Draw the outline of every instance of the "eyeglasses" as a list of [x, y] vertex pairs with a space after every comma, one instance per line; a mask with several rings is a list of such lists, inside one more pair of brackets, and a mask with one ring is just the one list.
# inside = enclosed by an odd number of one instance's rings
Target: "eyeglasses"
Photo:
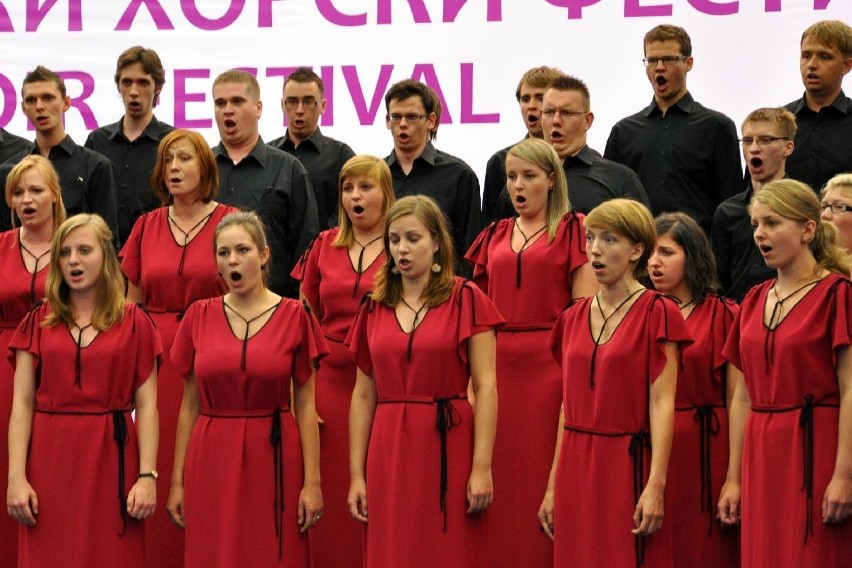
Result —
[[839, 214], [847, 212], [852, 210], [852, 205], [847, 204], [845, 203], [838, 202], [834, 203], [827, 203], [821, 204], [821, 209], [831, 208], [832, 213]]
[[423, 114], [413, 113], [401, 114], [393, 113], [388, 115], [388, 120], [394, 123], [398, 123], [405, 119], [407, 123], [417, 122], [427, 117], [427, 115]]
[[649, 67], [656, 67], [658, 63], [662, 62], [666, 67], [670, 66], [688, 59], [688, 56], [684, 56], [666, 55], [668, 56], [652, 57], [647, 57], [642, 60], [645, 65]]
[[297, 108], [300, 104], [306, 108], [317, 106], [318, 100], [314, 97], [307, 97], [300, 99], [296, 97], [288, 97], [284, 99], [284, 103], [285, 107], [293, 109]]
[[561, 109], [546, 108], [541, 111], [541, 114], [545, 117], [552, 119], [557, 113], [561, 119], [567, 119], [574, 116], [586, 115], [588, 111], [579, 111], [565, 108]]
[[790, 140], [786, 137], [778, 137], [765, 135], [763, 136], [752, 137], [750, 136], [744, 137], [739, 140], [743, 147], [747, 147], [751, 146], [755, 142], [760, 146], [766, 146], [770, 144], [775, 141], [782, 140]]

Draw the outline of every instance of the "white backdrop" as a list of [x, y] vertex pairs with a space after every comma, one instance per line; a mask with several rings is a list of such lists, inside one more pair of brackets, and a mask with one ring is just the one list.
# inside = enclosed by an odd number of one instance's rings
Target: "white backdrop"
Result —
[[481, 175], [491, 153], [521, 138], [524, 132], [513, 91], [524, 70], [545, 63], [585, 79], [591, 91], [595, 121], [589, 135], [590, 145], [602, 152], [612, 124], [648, 104], [652, 95], [642, 63], [642, 35], [656, 24], [673, 23], [685, 27], [692, 37], [695, 64], [687, 83], [697, 101], [728, 114], [737, 124], [755, 107], [785, 104], [803, 93], [797, 64], [800, 33], [811, 23], [825, 18], [852, 21], [852, 0], [351, 0], [0, 0], [0, 126], [29, 138], [34, 136], [20, 109], [20, 84], [26, 72], [40, 63], [64, 75], [74, 104], [66, 116], [67, 131], [82, 145], [89, 129], [117, 120], [124, 111], [113, 81], [115, 58], [127, 47], [137, 43], [157, 50], [167, 70], [167, 82], [155, 113], [160, 119], [180, 127], [199, 129], [212, 144], [217, 141], [210, 90], [214, 76], [232, 66], [257, 70], [264, 107], [260, 133], [268, 141], [284, 133], [280, 101], [283, 78], [295, 66], [308, 65], [319, 71], [325, 80], [329, 108], [321, 123], [323, 132], [350, 144], [356, 152], [387, 155], [393, 144], [384, 124], [383, 94], [392, 82], [411, 76], [425, 81], [442, 94], [446, 103], [437, 146], [466, 160]]

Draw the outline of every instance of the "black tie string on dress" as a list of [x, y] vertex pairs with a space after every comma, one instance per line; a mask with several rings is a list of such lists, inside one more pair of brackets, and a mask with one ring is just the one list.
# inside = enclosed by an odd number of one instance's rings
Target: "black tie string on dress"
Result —
[[167, 215], [169, 221], [184, 237], [184, 242], [181, 248], [181, 253], [178, 270], [178, 275], [183, 275], [184, 264], [185, 260], [186, 250], [189, 244], [189, 234], [193, 232], [197, 228], [208, 220], [212, 215], [215, 210], [215, 207], [214, 210], [207, 214], [187, 231], [183, 230], [172, 217], [170, 211]]
[[415, 332], [418, 326], [418, 319], [422, 311], [428, 307], [428, 303], [424, 303], [416, 310], [402, 298], [399, 300], [410, 310], [414, 313], [414, 317], [411, 328], [408, 334], [408, 339], [406, 355], [407, 361], [411, 363], [413, 341]]
[[252, 322], [260, 318], [277, 307], [278, 303], [271, 306], [259, 314], [248, 320], [233, 308], [223, 301], [223, 305], [244, 322], [246, 326], [245, 333], [242, 342], [241, 360], [240, 369], [242, 370], [246, 370], [246, 360], [247, 346], [249, 338], [249, 329]]
[[39, 270], [39, 261], [50, 253], [50, 249], [49, 249], [40, 255], [36, 255], [33, 253], [21, 242], [19, 236], [19, 245], [22, 250], [35, 260], [35, 265], [31, 275], [30, 290], [30, 304], [34, 305], [38, 299], [36, 295], [36, 281]]
[[624, 299], [613, 311], [608, 317], [604, 315], [597, 293], [595, 299], [600, 313], [603, 320], [599, 334], [594, 340], [594, 345], [591, 356], [590, 369], [590, 389], [595, 389], [595, 367], [597, 351], [602, 337], [608, 323], [620, 310], [628, 301], [641, 292], [645, 291], [645, 288], [639, 288]]
[[383, 238], [383, 234], [363, 244], [353, 237], [354, 242], [361, 247], [358, 258], [358, 263], [357, 263], [355, 283], [353, 289], [352, 296], [353, 298], [357, 297], [357, 293], [363, 272], [363, 260], [366, 247], [375, 242]]
[[85, 326], [75, 326], [78, 328], [79, 332], [75, 341], [76, 348], [75, 357], [75, 385], [80, 389], [82, 389], [81, 376], [81, 370], [82, 362], [81, 364], [82, 348], [82, 338], [84, 330], [92, 326], [91, 322]]
[[783, 303], [807, 287], [812, 286], [820, 282], [821, 278], [809, 282], [798, 288], [783, 298], [778, 298], [777, 287], [777, 280], [773, 287], [776, 297], [776, 303], [772, 310], [767, 327], [764, 344], [765, 371], [768, 375], [770, 366], [774, 364], [775, 338], [775, 332], [777, 328], [783, 320], [780, 318], [783, 307]]
[[521, 288], [522, 276], [522, 254], [528, 247], [531, 240], [548, 228], [546, 224], [537, 230], [528, 237], [523, 231], [517, 221], [515, 221], [515, 226], [520, 234], [524, 241], [516, 255], [516, 288]]

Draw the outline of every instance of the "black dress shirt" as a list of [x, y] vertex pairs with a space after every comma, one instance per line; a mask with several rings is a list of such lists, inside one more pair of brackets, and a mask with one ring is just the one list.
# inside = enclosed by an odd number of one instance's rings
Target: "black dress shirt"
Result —
[[483, 225], [497, 219], [503, 218], [502, 212], [502, 208], [497, 208], [506, 187], [506, 171], [505, 162], [508, 151], [515, 145], [511, 145], [496, 152], [488, 160], [483, 184], [482, 203], [482, 215]]
[[840, 173], [852, 172], [852, 100], [841, 91], [839, 95], [831, 105], [821, 108], [819, 112], [815, 112], [807, 107], [804, 97], [788, 104], [786, 108], [796, 115], [797, 127], [794, 152], [787, 158], [785, 169], [789, 177], [806, 183], [818, 192], [831, 177]]
[[397, 198], [421, 194], [433, 198], [438, 204], [449, 222], [455, 249], [457, 271], [464, 276], [467, 268], [462, 259], [468, 248], [480, 231], [480, 196], [478, 179], [472, 169], [464, 162], [458, 158], [438, 150], [429, 142], [419, 157], [415, 159], [409, 174], [405, 174], [398, 162], [394, 150], [386, 159], [392, 175], [395, 194]]
[[340, 171], [347, 160], [355, 155], [354, 151], [346, 144], [330, 137], [324, 136], [318, 127], [309, 138], [300, 142], [297, 148], [287, 134], [270, 142], [269, 145], [295, 156], [304, 166], [308, 172], [314, 192], [317, 203], [318, 216], [321, 230], [339, 225], [338, 214], [338, 179]]
[[717, 272], [721, 291], [724, 296], [740, 302], [750, 288], [775, 276], [775, 271], [767, 267], [753, 238], [753, 231], [748, 208], [754, 190], [749, 181], [746, 190], [722, 202], [717, 209], [712, 220], [711, 240], [715, 256]]
[[645, 109], [621, 120], [613, 127], [606, 146], [604, 157], [628, 166], [637, 173], [649, 198], [653, 215], [673, 211], [681, 211], [690, 214], [708, 233], [714, 212], [719, 203], [736, 193], [742, 186], [743, 175], [736, 127], [730, 118], [721, 113], [704, 107], [687, 93], [663, 114], [654, 101]]
[[289, 275], [291, 270], [309, 244], [319, 231], [315, 198], [308, 174], [303, 165], [293, 156], [264, 144], [260, 138], [251, 152], [235, 165], [221, 142], [213, 149], [217, 162], [220, 180], [219, 201], [237, 207], [256, 211], [267, 225], [272, 264], [270, 275], [269, 288], [276, 293], [294, 298], [298, 296], [298, 282], [291, 280]]
[[115, 123], [106, 125], [91, 132], [85, 143], [85, 147], [94, 150], [107, 157], [112, 164], [116, 177], [118, 202], [117, 206], [119, 234], [121, 242], [125, 242], [137, 218], [142, 215], [162, 205], [150, 187], [150, 178], [156, 164], [157, 151], [160, 140], [174, 128], [170, 125], [159, 121], [154, 116], [141, 135], [131, 142], [123, 133], [123, 122], [121, 118]]
[[8, 132], [4, 129], [0, 127], [0, 164], [13, 159], [16, 163], [22, 157], [30, 152], [32, 143], [26, 139]]

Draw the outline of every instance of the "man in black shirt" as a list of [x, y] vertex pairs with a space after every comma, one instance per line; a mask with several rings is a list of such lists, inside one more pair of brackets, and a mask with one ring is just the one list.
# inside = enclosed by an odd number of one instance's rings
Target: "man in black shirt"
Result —
[[385, 96], [387, 114], [386, 123], [393, 136], [394, 149], [386, 159], [392, 175], [396, 198], [419, 194], [427, 195], [435, 200], [449, 221], [456, 253], [457, 267], [462, 273], [469, 272], [466, 264], [460, 261], [480, 229], [480, 196], [478, 179], [470, 167], [458, 158], [436, 149], [430, 141], [435, 138], [440, 121], [440, 102], [434, 91], [425, 84], [412, 80], [403, 80], [391, 86]]
[[[117, 243], [118, 239], [116, 208], [116, 191], [114, 175], [110, 162], [102, 155], [78, 145], [64, 132], [63, 115], [70, 107], [70, 99], [67, 95], [64, 82], [59, 75], [41, 65], [25, 76], [22, 89], [22, 110], [36, 129], [36, 137], [30, 153], [39, 153], [49, 159], [59, 175], [63, 199], [68, 216], [80, 213], [95, 213], [101, 215], [112, 231]], [[8, 211], [3, 200], [0, 210], [0, 229], [8, 229], [10, 221]], [[0, 170], [0, 182], [5, 188], [5, 180], [13, 164], [6, 163]]]
[[272, 259], [269, 288], [279, 294], [298, 298], [298, 283], [289, 278], [290, 271], [319, 230], [316, 203], [307, 171], [296, 158], [263, 142], [259, 134], [258, 125], [262, 110], [259, 85], [255, 77], [243, 71], [233, 69], [218, 75], [213, 84], [214, 113], [221, 140], [213, 150], [216, 157], [220, 181], [219, 201], [245, 209], [255, 210], [266, 223]]
[[31, 150], [31, 143], [27, 140], [21, 137], [11, 133], [0, 127], [0, 164], [12, 160], [17, 161]]
[[[519, 81], [515, 94], [527, 132], [526, 137], [544, 138], [541, 121], [541, 111], [544, 93], [554, 79], [562, 74], [559, 70], [549, 67], [541, 66], [527, 70]], [[496, 152], [487, 162], [483, 188], [482, 204], [483, 220], [487, 222], [498, 218], [496, 210], [499, 196], [506, 186], [506, 174], [505, 161], [508, 150], [513, 146], [509, 146]]]
[[671, 211], [680, 211], [690, 214], [709, 233], [712, 216], [718, 204], [741, 189], [743, 175], [734, 123], [724, 114], [704, 107], [693, 99], [687, 89], [686, 80], [693, 63], [691, 40], [683, 28], [662, 24], [648, 32], [644, 38], [646, 74], [654, 90], [654, 98], [648, 107], [620, 121], [613, 127], [603, 155], [636, 171], [649, 198], [653, 215]]
[[809, 184], [817, 193], [830, 178], [839, 173], [852, 171], [852, 98], [847, 97], [842, 89], [842, 79], [852, 68], [852, 28], [842, 21], [817, 21], [802, 34], [801, 45], [800, 69], [805, 91], [803, 97], [786, 105], [787, 109], [795, 114], [798, 126], [795, 142], [796, 151], [787, 162], [787, 171], [791, 177]]
[[[625, 166], [603, 158], [587, 145], [587, 133], [595, 117], [590, 108], [590, 95], [586, 84], [581, 80], [568, 75], [556, 77], [544, 94], [542, 116], [544, 139], [552, 145], [562, 160], [568, 186], [568, 194], [572, 210], [586, 213], [603, 202], [616, 197], [630, 198], [649, 206], [648, 199], [636, 174]], [[515, 212], [505, 188], [498, 202], [498, 212], [504, 217], [513, 216]]]
[[165, 82], [165, 73], [158, 54], [154, 50], [135, 45], [122, 53], [118, 59], [114, 78], [125, 109], [123, 116], [116, 122], [91, 131], [84, 146], [102, 154], [110, 160], [117, 178], [119, 235], [121, 242], [125, 242], [137, 218], [143, 214], [162, 205], [151, 189], [150, 178], [156, 163], [157, 150], [160, 140], [173, 129], [171, 125], [158, 121], [153, 112]]
[[325, 112], [327, 102], [324, 96], [324, 86], [321, 78], [308, 67], [300, 67], [285, 80], [281, 102], [281, 108], [287, 118], [288, 125], [285, 135], [268, 143], [274, 147], [296, 156], [308, 171], [316, 199], [320, 226], [321, 230], [338, 225], [338, 176], [345, 162], [355, 154], [347, 144], [323, 135], [318, 125], [320, 116]]
[[742, 150], [750, 177], [745, 190], [722, 202], [717, 209], [712, 220], [711, 239], [716, 259], [717, 272], [722, 294], [739, 302], [751, 287], [774, 276], [775, 271], [767, 267], [753, 238], [753, 230], [748, 209], [753, 195], [758, 192], [768, 183], [785, 178], [785, 165], [793, 151], [797, 127], [795, 116], [784, 108], [760, 108], [749, 114], [742, 124]]

